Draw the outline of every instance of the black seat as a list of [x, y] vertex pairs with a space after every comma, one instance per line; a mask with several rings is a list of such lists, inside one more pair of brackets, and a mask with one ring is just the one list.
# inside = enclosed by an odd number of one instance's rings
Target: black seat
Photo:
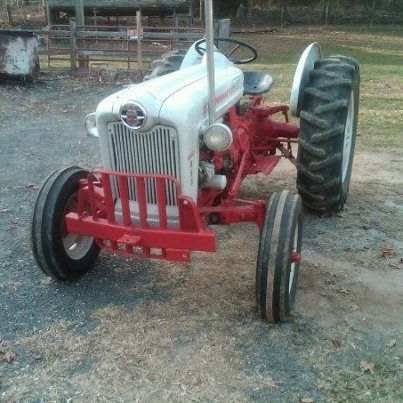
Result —
[[273, 77], [269, 74], [264, 72], [258, 71], [244, 71], [244, 95], [260, 95], [265, 93], [269, 91], [274, 83]]

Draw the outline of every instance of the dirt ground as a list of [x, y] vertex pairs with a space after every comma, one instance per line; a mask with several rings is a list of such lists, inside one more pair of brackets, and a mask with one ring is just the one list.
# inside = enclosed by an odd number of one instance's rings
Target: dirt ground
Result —
[[[62, 80], [53, 80], [54, 76], [43, 76], [41, 81], [33, 85], [0, 84], [0, 365], [0, 401], [247, 401], [402, 401], [403, 260], [403, 162], [401, 153], [393, 150], [368, 148], [358, 139], [350, 197], [345, 210], [337, 216], [322, 217], [306, 214], [302, 264], [296, 312], [290, 323], [278, 325], [265, 324], [256, 316], [254, 296], [255, 259], [257, 254], [258, 231], [252, 224], [218, 227], [218, 252], [214, 254], [195, 253], [190, 265], [136, 260], [102, 254], [95, 268], [77, 283], [63, 285], [46, 278], [38, 269], [31, 254], [29, 237], [31, 209], [40, 183], [53, 170], [69, 165], [93, 166], [100, 162], [97, 141], [86, 136], [82, 123], [85, 114], [92, 111], [103, 97], [120, 88], [99, 84], [88, 86], [84, 81], [67, 76]], [[270, 177], [259, 176], [248, 179], [241, 192], [244, 197], [268, 198], [271, 192], [295, 188], [295, 169], [285, 160]]]

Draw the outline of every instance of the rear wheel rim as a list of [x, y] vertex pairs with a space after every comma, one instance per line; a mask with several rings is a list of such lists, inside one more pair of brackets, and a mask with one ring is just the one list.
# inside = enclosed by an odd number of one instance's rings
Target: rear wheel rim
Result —
[[343, 150], [342, 165], [342, 182], [344, 183], [345, 179], [346, 179], [350, 162], [351, 153], [353, 141], [354, 119], [355, 112], [354, 97], [354, 93], [352, 90], [350, 98], [348, 111], [344, 136]]
[[[91, 248], [94, 240], [94, 238], [76, 233], [66, 232], [68, 231], [63, 231], [62, 236], [63, 247], [65, 252], [69, 258], [75, 260], [79, 260], [85, 257]], [[65, 215], [70, 212], [77, 212], [77, 194], [73, 194], [69, 199], [66, 205], [65, 211]]]
[[[298, 269], [297, 265], [300, 263], [293, 261], [291, 261], [290, 271], [289, 280], [289, 287], [288, 292], [290, 296], [294, 287], [294, 283], [296, 279], [296, 273]], [[299, 223], [297, 223], [293, 239], [292, 253], [297, 252], [298, 254], [299, 236]]]

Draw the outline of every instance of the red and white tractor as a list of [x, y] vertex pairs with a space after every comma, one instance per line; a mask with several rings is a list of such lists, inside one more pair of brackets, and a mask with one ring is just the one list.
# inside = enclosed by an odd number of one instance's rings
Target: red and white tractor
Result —
[[[355, 60], [342, 56], [322, 58], [320, 46], [314, 42], [304, 51], [297, 68], [291, 93], [290, 105], [267, 106], [263, 98], [273, 84], [273, 77], [265, 72], [242, 71], [236, 65], [253, 62], [258, 54], [253, 47], [239, 40], [213, 38], [212, 0], [206, 0], [206, 38], [191, 46], [178, 70], [127, 88], [103, 100], [85, 122], [88, 131], [99, 139], [103, 168], [90, 170], [74, 167], [60, 169], [47, 178], [37, 197], [32, 220], [32, 247], [37, 263], [44, 273], [62, 282], [75, 279], [88, 271], [97, 258], [100, 250], [131, 255], [140, 258], [153, 258], [184, 262], [189, 260], [191, 251], [215, 251], [215, 231], [208, 228], [209, 224], [222, 225], [238, 222], [255, 222], [261, 231], [256, 272], [256, 299], [259, 316], [274, 322], [287, 320], [294, 303], [301, 257], [302, 225], [301, 204], [313, 211], [327, 213], [343, 209], [349, 188], [356, 133], [359, 96], [359, 66]], [[289, 191], [272, 194], [269, 200], [244, 200], [237, 197], [241, 183], [247, 175], [270, 174], [282, 157], [296, 165], [298, 196]], [[288, 122], [289, 107], [292, 115], [300, 117], [300, 126]], [[167, 66], [178, 55], [169, 55], [157, 65]], [[291, 145], [298, 142], [298, 157], [294, 158]], [[284, 121], [274, 117], [279, 114]]]

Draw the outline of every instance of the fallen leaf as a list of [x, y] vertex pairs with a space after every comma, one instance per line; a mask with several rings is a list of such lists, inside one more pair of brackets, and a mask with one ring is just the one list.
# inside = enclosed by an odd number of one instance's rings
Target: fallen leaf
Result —
[[361, 361], [360, 366], [361, 371], [362, 373], [366, 373], [368, 372], [372, 374], [374, 373], [375, 365], [374, 363], [370, 363], [366, 361]]
[[342, 294], [345, 294], [346, 295], [350, 293], [350, 290], [349, 289], [341, 288], [336, 288], [336, 291]]
[[396, 346], [396, 339], [393, 339], [388, 342], [390, 343], [387, 343], [388, 348], [389, 347], [392, 347]]
[[32, 189], [36, 189], [37, 187], [37, 185], [33, 183], [28, 183], [26, 187]]
[[14, 361], [16, 357], [16, 355], [15, 354], [11, 352], [8, 352], [4, 354], [4, 360], [8, 363], [10, 363]]
[[340, 339], [336, 338], [337, 339], [333, 339], [331, 340], [334, 347], [338, 348], [341, 347], [342, 344]]
[[396, 254], [395, 250], [392, 248], [387, 248], [382, 251], [381, 256], [385, 258], [388, 256], [395, 256]]
[[309, 398], [304, 398], [300, 399], [300, 403], [313, 403], [314, 401], [313, 399], [308, 397]]

